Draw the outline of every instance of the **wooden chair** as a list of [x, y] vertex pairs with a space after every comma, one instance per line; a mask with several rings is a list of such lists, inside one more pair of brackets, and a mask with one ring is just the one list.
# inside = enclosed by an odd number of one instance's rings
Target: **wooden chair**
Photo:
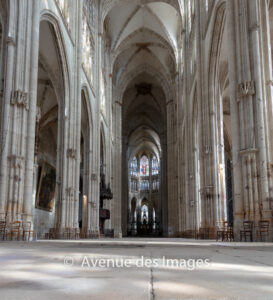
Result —
[[75, 228], [75, 239], [77, 239], [77, 240], [81, 238], [80, 235], [80, 229], [79, 228]]
[[6, 240], [7, 232], [7, 224], [6, 220], [4, 221], [0, 221], [0, 236], [2, 236], [2, 240]]
[[216, 241], [222, 240], [223, 242], [223, 232], [219, 227], [219, 230], [217, 230], [216, 239]]
[[22, 223], [23, 233], [23, 240], [25, 240], [27, 238], [28, 241], [30, 241], [30, 238], [31, 234], [33, 239], [34, 237], [34, 232], [31, 228], [32, 223], [30, 221], [28, 222], [24, 222]]
[[234, 241], [234, 236], [233, 225], [231, 224], [228, 225], [227, 234], [227, 240], [231, 242], [232, 241]]
[[217, 230], [216, 238], [217, 242], [220, 238], [223, 241], [228, 239], [228, 228], [229, 224], [226, 220], [223, 224], [224, 224], [223, 228], [219, 228], [221, 229]]
[[246, 242], [248, 237], [249, 237], [251, 242], [253, 241], [253, 226], [254, 222], [252, 221], [244, 221], [243, 224], [243, 230], [240, 230], [240, 240], [241, 242], [244, 236], [245, 243]]
[[13, 240], [14, 234], [16, 237], [18, 242], [20, 240], [21, 230], [21, 223], [20, 221], [16, 221], [10, 224], [10, 240]]
[[87, 238], [87, 229], [85, 228], [81, 228], [80, 231], [80, 239], [84, 239]]
[[94, 238], [95, 236], [95, 234], [93, 230], [92, 229], [88, 235], [88, 238]]
[[270, 222], [267, 220], [260, 220], [258, 224], [258, 228], [259, 226], [257, 233], [260, 237], [261, 242], [262, 241], [264, 241], [268, 240], [269, 236], [269, 231], [270, 233], [269, 228]]
[[199, 233], [198, 235], [199, 239], [209, 239], [210, 235], [210, 231], [209, 228], [201, 228], [199, 229]]
[[51, 239], [56, 239], [57, 233], [56, 234], [56, 229], [55, 228], [51, 228], [50, 227], [49, 232], [50, 233], [46, 234], [46, 238]]
[[64, 239], [71, 239], [73, 235], [72, 229], [70, 228], [65, 228], [64, 235]]

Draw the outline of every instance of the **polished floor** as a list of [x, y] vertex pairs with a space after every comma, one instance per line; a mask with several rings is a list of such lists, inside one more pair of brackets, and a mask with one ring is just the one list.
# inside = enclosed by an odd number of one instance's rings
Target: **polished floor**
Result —
[[199, 241], [180, 239], [126, 239], [110, 240], [97, 240], [65, 241], [40, 241], [28, 243], [22, 242], [0, 242], [0, 300], [63, 299], [68, 300], [78, 299], [82, 300], [89, 299], [124, 299], [128, 300], [163, 299], [273, 299], [273, 243], [219, 243], [208, 241]]

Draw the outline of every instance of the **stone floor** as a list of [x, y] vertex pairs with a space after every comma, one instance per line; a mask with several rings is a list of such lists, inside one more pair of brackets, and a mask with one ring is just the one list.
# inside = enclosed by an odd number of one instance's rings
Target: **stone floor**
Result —
[[249, 243], [221, 243], [180, 239], [132, 239], [110, 240], [97, 240], [65, 241], [40, 241], [28, 243], [20, 242], [0, 242], [0, 300], [63, 299], [67, 300], [74, 299], [87, 300], [94, 299], [136, 299], [140, 300], [151, 299], [273, 299], [273, 244]]

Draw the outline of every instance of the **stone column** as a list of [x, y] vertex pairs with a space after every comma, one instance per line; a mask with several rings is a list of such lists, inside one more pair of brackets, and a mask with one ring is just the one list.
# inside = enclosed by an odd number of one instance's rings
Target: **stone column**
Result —
[[153, 158], [152, 154], [149, 158], [149, 200], [148, 215], [148, 219], [150, 227], [151, 228], [152, 228], [153, 220], [153, 201], [152, 197], [153, 187], [152, 170], [152, 156]]
[[121, 189], [122, 187], [121, 194], [121, 225], [123, 237], [127, 235], [127, 227], [128, 221], [127, 223], [128, 217], [128, 159], [129, 159], [127, 150], [127, 146], [128, 142], [127, 135], [122, 132], [122, 145], [121, 166], [120, 164], [121, 170], [121, 183], [122, 181]]
[[0, 186], [0, 192], [2, 196], [0, 200], [0, 219], [4, 219], [6, 214], [8, 197], [7, 185], [8, 185], [7, 179], [8, 163], [9, 146], [10, 136], [10, 107], [11, 109], [10, 100], [12, 91], [14, 72], [14, 65], [16, 42], [16, 0], [11, 0], [9, 4], [8, 20], [9, 19], [7, 31], [8, 32], [6, 42], [4, 39], [3, 44], [7, 43], [6, 58], [5, 83], [3, 97], [3, 113], [1, 139], [1, 153]]
[[215, 224], [214, 221], [215, 190], [213, 178], [213, 173], [215, 165], [214, 162], [214, 156], [212, 142], [213, 144], [213, 128], [211, 125], [212, 121], [211, 120], [212, 116], [210, 113], [210, 104], [208, 95], [205, 88], [207, 78], [203, 78], [204, 67], [203, 62], [205, 61], [204, 54], [204, 47], [202, 47], [202, 43], [200, 9], [201, 6], [199, 1], [198, 9], [196, 11], [196, 30], [197, 52], [197, 78], [198, 82], [197, 89], [197, 95], [198, 107], [200, 111], [200, 118], [199, 122], [203, 125], [200, 128], [200, 150], [201, 154], [200, 158], [200, 176], [201, 180], [200, 184], [201, 206], [201, 221], [200, 228], [213, 228]]
[[233, 172], [233, 199], [234, 221], [234, 226], [235, 238], [239, 239], [238, 238], [239, 231], [242, 225], [242, 221], [244, 217], [244, 209], [242, 187], [243, 184], [242, 179], [242, 174], [240, 152], [240, 116], [238, 107], [237, 96], [237, 84], [238, 80], [237, 73], [236, 45], [235, 12], [234, 1], [227, 1], [227, 20], [226, 18], [227, 26], [227, 30], [229, 38], [228, 60], [229, 62], [229, 74], [230, 96], [231, 123], [232, 141], [232, 150]]
[[177, 160], [175, 148], [176, 139], [175, 135], [176, 131], [175, 124], [176, 120], [175, 111], [175, 101], [171, 99], [167, 103], [167, 148], [168, 154], [167, 158], [168, 166], [168, 175], [167, 179], [168, 185], [168, 226], [170, 230], [168, 234], [172, 236], [178, 233], [179, 228], [178, 216], [179, 218], [178, 209], [177, 188], [176, 184], [177, 180], [176, 165], [176, 158]]
[[258, 175], [259, 193], [262, 205], [262, 218], [271, 218], [271, 212], [269, 208], [269, 188], [267, 164], [266, 141], [264, 113], [264, 103], [265, 99], [262, 80], [263, 76], [262, 68], [260, 38], [261, 22], [259, 14], [260, 9], [259, 4], [260, 1], [255, 0], [246, 3], [249, 5], [249, 19], [250, 39], [252, 51], [253, 78], [255, 82], [255, 97], [254, 101], [255, 115], [255, 119], [256, 127], [255, 125], [256, 140], [258, 148], [258, 162], [257, 160]]
[[[261, 28], [260, 32], [261, 36], [261, 49], [263, 57], [263, 80], [265, 84], [265, 97], [266, 101], [264, 101], [265, 122], [266, 130], [266, 140], [268, 163], [268, 169], [269, 191], [269, 198], [273, 201], [273, 180], [272, 174], [273, 168], [272, 162], [273, 152], [273, 144], [272, 140], [273, 136], [273, 102], [266, 99], [273, 99], [273, 81], [272, 76], [273, 72], [272, 59], [271, 31], [270, 22], [270, 16], [268, 4], [266, 1], [259, 1], [260, 7]], [[273, 208], [273, 203], [272, 202], [271, 209]]]
[[100, 99], [101, 95], [100, 90], [101, 63], [101, 29], [99, 25], [101, 21], [99, 15], [100, 17], [100, 9], [98, 12], [98, 18], [96, 18], [95, 33], [95, 71], [94, 82], [96, 98], [95, 105], [94, 104], [95, 110], [93, 124], [93, 136], [92, 156], [91, 158], [92, 162], [91, 183], [91, 198], [88, 199], [88, 237], [99, 237], [99, 220], [100, 198]]
[[[183, 88], [181, 92], [182, 93], [178, 93], [179, 98], [178, 101], [178, 109], [179, 113], [178, 124], [179, 136], [178, 134], [179, 142], [179, 152], [178, 150], [179, 162], [178, 175], [180, 179], [179, 184], [179, 196], [180, 208], [179, 212], [180, 226], [179, 230], [181, 235], [185, 235], [187, 216], [186, 207], [187, 195], [186, 197], [187, 191], [187, 185], [185, 181], [185, 171], [187, 167], [186, 165], [187, 159], [186, 147], [187, 141], [187, 137], [186, 126], [188, 121], [184, 113], [187, 107], [187, 101], [185, 101], [187, 98], [187, 78], [186, 74], [187, 66], [187, 45], [185, 23], [182, 32], [182, 51], [181, 56], [182, 54], [181, 65], [181, 73], [183, 64], [183, 76], [181, 79], [181, 85]], [[184, 124], [182, 122], [184, 116]]]
[[[81, 111], [82, 107], [81, 82], [82, 57], [82, 11], [83, 13], [82, 1], [76, 1], [76, 10], [77, 14], [76, 14], [75, 26], [77, 33], [76, 37], [77, 41], [76, 45], [77, 45], [76, 55], [75, 60], [75, 71], [77, 75], [74, 80], [75, 88], [75, 114], [76, 120], [75, 125], [76, 123], [75, 130], [75, 148], [77, 152], [75, 162], [75, 192], [74, 209], [74, 213], [73, 228], [77, 233], [79, 230], [79, 185], [80, 171], [81, 155], [80, 151], [81, 147], [80, 148], [81, 142]], [[87, 156], [86, 154], [86, 150], [84, 150], [84, 156], [86, 161]]]
[[161, 183], [162, 173], [162, 152], [161, 150], [161, 155], [159, 159], [159, 165], [158, 182], [159, 187], [158, 192], [158, 199], [156, 213], [156, 228], [159, 229], [158, 225], [161, 224], [162, 219], [161, 215], [162, 205], [162, 187]]
[[220, 92], [220, 86], [217, 92], [218, 105], [217, 105], [216, 138], [216, 144], [217, 142], [216, 149], [216, 167], [215, 165], [218, 190], [217, 192], [218, 200], [216, 197], [216, 226], [221, 228], [226, 220], [227, 222], [227, 213], [226, 190], [226, 186], [225, 163], [225, 155], [224, 126], [223, 105], [223, 101], [222, 96]]
[[113, 174], [114, 180], [113, 193], [114, 197], [112, 201], [114, 206], [113, 210], [114, 212], [113, 220], [114, 228], [114, 237], [122, 237], [122, 230], [121, 226], [122, 222], [122, 214], [121, 216], [122, 208], [122, 202], [121, 204], [122, 198], [122, 173], [121, 169], [122, 159], [122, 135], [121, 137], [122, 129], [122, 105], [120, 101], [116, 100], [114, 107], [114, 115], [115, 115], [113, 128], [114, 134], [114, 161]]
[[[269, 210], [269, 201], [268, 162], [266, 144], [266, 132], [264, 115], [264, 97], [262, 81], [263, 77], [260, 44], [260, 29], [259, 8], [258, 1], [227, 1], [227, 23], [230, 41], [228, 50], [229, 58], [230, 95], [231, 107], [233, 149], [234, 199], [234, 218], [235, 232], [238, 239], [238, 233], [244, 219], [249, 219], [257, 222], [261, 218], [271, 217], [271, 213]], [[240, 54], [244, 51], [244, 57]]]
[[31, 42], [30, 63], [29, 61], [30, 69], [29, 92], [29, 108], [27, 124], [26, 154], [25, 169], [25, 177], [24, 198], [23, 209], [24, 219], [31, 221], [32, 219], [32, 204], [33, 182], [35, 140], [36, 111], [37, 95], [38, 64], [39, 52], [39, 33], [40, 11], [39, 7], [40, 3], [39, 1], [34, 1], [32, 7], [32, 31]]

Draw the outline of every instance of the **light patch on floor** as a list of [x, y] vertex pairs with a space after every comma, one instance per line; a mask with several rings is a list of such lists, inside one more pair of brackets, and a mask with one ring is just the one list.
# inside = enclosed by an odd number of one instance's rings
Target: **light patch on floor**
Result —
[[[64, 299], [126, 299], [130, 300], [159, 299], [272, 299], [273, 291], [273, 258], [272, 254], [273, 244], [245, 243], [218, 243], [211, 241], [198, 241], [179, 239], [124, 239], [120, 240], [43, 241], [29, 243], [19, 242], [1, 242], [0, 247], [0, 280], [1, 300]], [[111, 259], [119, 261], [127, 259], [133, 264], [128, 268], [88, 266], [83, 267], [82, 262], [85, 257], [89, 260]], [[181, 267], [164, 265], [164, 259], [183, 260], [196, 259], [209, 259], [210, 264], [191, 270]], [[135, 265], [140, 259], [144, 261], [154, 259], [158, 260], [158, 265], [149, 267]], [[69, 264], [64, 263], [67, 257]]]

